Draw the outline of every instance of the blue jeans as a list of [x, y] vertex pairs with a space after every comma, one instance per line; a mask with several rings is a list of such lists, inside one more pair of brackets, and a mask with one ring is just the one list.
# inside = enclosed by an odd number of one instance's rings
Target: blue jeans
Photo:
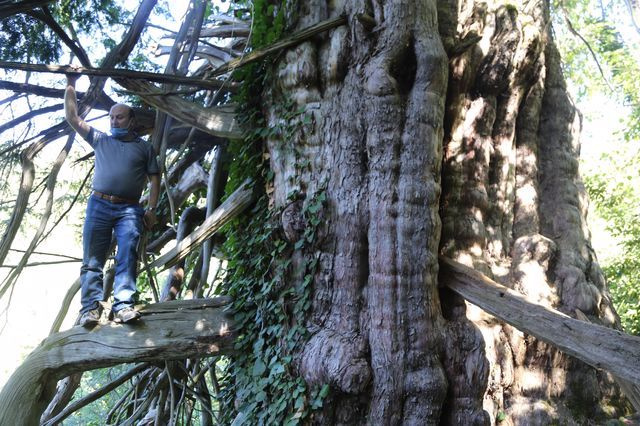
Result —
[[138, 247], [142, 231], [144, 210], [139, 204], [117, 204], [91, 195], [88, 202], [83, 230], [83, 262], [80, 275], [81, 283], [81, 314], [98, 307], [99, 302], [103, 301], [103, 270], [112, 238], [112, 231], [115, 232], [117, 247], [114, 287], [114, 302], [111, 311], [116, 312], [126, 307], [134, 305], [134, 298], [137, 292], [136, 283], [138, 251]]

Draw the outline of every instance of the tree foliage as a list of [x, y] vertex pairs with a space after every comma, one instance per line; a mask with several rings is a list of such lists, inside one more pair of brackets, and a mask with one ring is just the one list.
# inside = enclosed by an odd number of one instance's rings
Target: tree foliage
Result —
[[[609, 234], [621, 248], [616, 255], [602, 252], [603, 270], [609, 283], [612, 296], [626, 331], [635, 334], [640, 333], [640, 323], [638, 279], [640, 275], [640, 244], [639, 201], [637, 189], [640, 183], [637, 171], [640, 164], [638, 145], [640, 138], [640, 34], [633, 28], [629, 11], [621, 2], [574, 1], [555, 2], [558, 36], [562, 41], [559, 45], [563, 55], [565, 72], [569, 81], [576, 90], [578, 101], [586, 104], [600, 98], [613, 98], [619, 107], [617, 113], [611, 115], [625, 121], [620, 132], [611, 136], [609, 140], [614, 143], [601, 157], [584, 159], [586, 185], [594, 207], [593, 214], [604, 219]], [[610, 142], [593, 140], [585, 143], [597, 144]], [[601, 120], [611, 116], [603, 111]]]
[[606, 228], [619, 244], [620, 248], [617, 255], [609, 255], [603, 269], [609, 282], [612, 295], [624, 328], [628, 333], [640, 335], [640, 286], [638, 286], [638, 277], [640, 273], [640, 194], [637, 189], [640, 185], [640, 176], [637, 169], [640, 164], [640, 153], [637, 146], [624, 146], [600, 157], [598, 170], [586, 176], [587, 188], [598, 213], [606, 222]]

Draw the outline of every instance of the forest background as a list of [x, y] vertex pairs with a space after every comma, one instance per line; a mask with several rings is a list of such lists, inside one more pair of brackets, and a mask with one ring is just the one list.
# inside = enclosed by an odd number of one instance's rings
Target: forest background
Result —
[[[591, 200], [589, 224], [593, 235], [592, 242], [606, 275], [614, 301], [626, 332], [640, 336], [640, 292], [637, 279], [640, 274], [640, 162], [640, 144], [640, 30], [634, 18], [631, 2], [589, 1], [553, 2], [555, 33], [564, 62], [566, 77], [575, 100], [583, 115], [582, 151], [581, 168]], [[79, 234], [83, 207], [80, 202], [40, 246], [39, 251], [70, 256], [69, 263], [53, 264], [28, 267], [2, 301], [0, 347], [3, 347], [0, 387], [20, 362], [47, 334], [68, 286], [76, 279], [81, 254]], [[62, 169], [56, 194], [57, 213], [61, 213], [88, 169], [86, 163]], [[129, 10], [124, 2], [115, 9], [112, 22], [103, 29], [106, 37], [93, 39], [95, 52], [112, 46], [134, 9]], [[150, 70], [160, 70], [163, 56], [156, 58], [152, 53], [157, 43], [162, 43], [160, 32], [149, 31], [137, 58], [142, 66]], [[161, 2], [155, 19], [165, 27], [175, 30], [184, 12], [172, 2]], [[3, 178], [0, 220], [5, 224], [13, 201], [6, 195], [15, 190], [19, 176], [8, 174]], [[2, 122], [6, 122], [22, 114], [15, 103], [6, 103], [13, 93], [0, 90]], [[62, 88], [64, 80], [61, 76], [31, 74], [28, 81]], [[25, 221], [17, 247], [28, 242], [38, 219], [33, 215], [31, 221]], [[30, 129], [18, 127], [4, 132], [0, 145]], [[60, 149], [58, 142], [47, 147], [40, 157], [46, 163]], [[25, 81], [24, 73], [3, 71], [0, 80]], [[71, 155], [74, 160], [90, 152], [85, 143], [75, 145]], [[0, 277], [4, 278], [8, 268], [19, 256], [15, 251], [6, 261]], [[214, 6], [224, 12], [239, 6], [233, 3], [219, 3]], [[32, 263], [53, 261], [51, 256], [39, 255], [31, 258]], [[105, 130], [106, 120], [95, 113], [96, 126]], [[42, 208], [41, 199], [29, 207], [35, 212]], [[20, 47], [5, 45], [1, 53], [4, 58], [10, 53], [7, 49]], [[72, 311], [78, 308], [77, 299], [71, 306]], [[63, 329], [72, 325], [69, 318]], [[69, 57], [59, 57], [62, 64]], [[120, 99], [129, 99], [123, 92]]]

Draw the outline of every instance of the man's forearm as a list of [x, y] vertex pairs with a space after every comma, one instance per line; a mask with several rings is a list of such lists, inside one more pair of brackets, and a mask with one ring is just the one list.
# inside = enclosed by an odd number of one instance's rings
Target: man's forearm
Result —
[[155, 208], [157, 205], [160, 189], [160, 174], [149, 175], [150, 185], [150, 191], [149, 196], [148, 207]]
[[75, 88], [73, 84], [68, 82], [65, 90], [64, 99], [64, 104], [65, 116], [67, 121], [71, 122], [78, 119], [77, 105], [77, 101]]
[[64, 97], [64, 102], [65, 116], [67, 121], [74, 130], [79, 133], [82, 137], [86, 138], [90, 131], [90, 127], [78, 114], [78, 110], [75, 86], [75, 79], [68, 77]]

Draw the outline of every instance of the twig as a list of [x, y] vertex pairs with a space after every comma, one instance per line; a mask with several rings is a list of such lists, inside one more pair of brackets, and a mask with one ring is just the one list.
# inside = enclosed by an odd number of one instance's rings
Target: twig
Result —
[[577, 37], [583, 42], [590, 52], [605, 83], [611, 92], [615, 91], [606, 77], [598, 59], [596, 54], [592, 48], [589, 43], [573, 26], [569, 18], [568, 13], [564, 5], [561, 5], [566, 24], [570, 32]]
[[[67, 260], [51, 261], [47, 261], [27, 263], [21, 266], [24, 268], [29, 267], [31, 267], [49, 265], [80, 262], [81, 260], [82, 259], [77, 259], [73, 260], [69, 259]], [[13, 265], [1, 264], [0, 268], [8, 268], [15, 269], [19, 267], [21, 265]]]
[[[62, 254], [36, 251], [31, 252], [34, 254], [50, 256], [57, 257], [67, 258], [72, 260], [81, 261], [82, 259], [72, 256]], [[26, 251], [25, 250], [17, 249], [10, 249], [10, 251], [20, 252], [21, 253], [25, 253]]]

